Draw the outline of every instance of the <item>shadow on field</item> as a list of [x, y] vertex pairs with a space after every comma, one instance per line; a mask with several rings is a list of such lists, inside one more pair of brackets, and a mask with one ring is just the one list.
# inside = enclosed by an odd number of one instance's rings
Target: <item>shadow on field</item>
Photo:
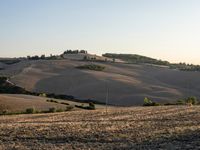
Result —
[[148, 147], [148, 149], [159, 149], [157, 148], [166, 149], [171, 149], [169, 150], [178, 149], [199, 149], [200, 147], [200, 129], [193, 131], [186, 131], [186, 133], [181, 134], [173, 135], [169, 137], [164, 137], [164, 136], [156, 139], [150, 140], [152, 141], [148, 140], [140, 143], [137, 145], [143, 147]]
[[111, 134], [105, 133], [107, 132], [96, 134], [82, 135], [80, 136], [76, 135], [72, 135], [60, 137], [49, 137], [49, 138], [45, 136], [37, 137], [17, 137], [18, 140], [22, 142], [26, 142], [37, 141], [42, 143], [51, 144], [72, 144], [77, 143], [81, 145], [82, 144], [91, 146], [94, 145], [103, 145], [106, 147], [111, 147], [115, 149], [122, 149], [120, 148], [127, 149], [160, 149], [158, 148], [165, 149], [171, 149], [169, 150], [178, 149], [194, 149], [200, 146], [200, 130], [195, 131], [178, 135], [174, 135], [169, 137], [159, 137], [156, 139], [151, 139], [144, 141], [140, 142], [135, 140], [136, 139], [128, 139], [115, 137]]

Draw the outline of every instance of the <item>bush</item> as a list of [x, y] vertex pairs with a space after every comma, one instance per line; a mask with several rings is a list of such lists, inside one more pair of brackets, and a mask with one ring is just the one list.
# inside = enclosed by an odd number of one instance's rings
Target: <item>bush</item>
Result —
[[60, 103], [58, 101], [51, 99], [50, 100], [48, 99], [45, 101], [55, 103]]
[[72, 106], [67, 106], [65, 111], [70, 111], [75, 108]]
[[52, 113], [56, 112], [56, 108], [54, 107], [51, 108], [50, 107], [48, 112]]
[[192, 96], [193, 97], [189, 97], [186, 99], [186, 103], [188, 103], [194, 105], [198, 104], [198, 101], [196, 97]]
[[61, 102], [60, 104], [66, 105], [70, 105], [69, 104], [65, 102]]
[[155, 102], [154, 103], [153, 101], [152, 106], [160, 106], [160, 104]]
[[95, 110], [95, 104], [92, 102], [89, 103], [89, 108], [93, 110]]
[[178, 105], [174, 103], [166, 103], [163, 105], [167, 106], [174, 105]]
[[93, 64], [89, 65], [86, 65], [75, 67], [79, 69], [84, 69], [98, 71], [102, 71], [106, 68], [103, 66]]
[[183, 100], [178, 100], [176, 104], [179, 105], [184, 105], [188, 104], [197, 105], [199, 103], [196, 97], [192, 96], [190, 97], [189, 97]]
[[145, 97], [144, 99], [144, 103], [143, 106], [160, 106], [160, 104], [155, 102], [153, 102], [149, 99]]
[[44, 93], [40, 93], [39, 96], [41, 97], [45, 97], [48, 96]]
[[176, 104], [179, 105], [185, 105], [186, 104], [185, 100], [178, 100]]
[[75, 105], [75, 107], [83, 109], [91, 110], [95, 110], [95, 104], [91, 102], [90, 101], [89, 106], [84, 106], [84, 104], [80, 105]]
[[57, 112], [64, 112], [64, 110], [60, 108], [55, 111]]
[[35, 108], [27, 108], [26, 111], [27, 114], [31, 114], [35, 113]]
[[2, 110], [0, 111], [0, 115], [4, 115], [8, 114], [8, 110], [4, 109], [6, 110]]

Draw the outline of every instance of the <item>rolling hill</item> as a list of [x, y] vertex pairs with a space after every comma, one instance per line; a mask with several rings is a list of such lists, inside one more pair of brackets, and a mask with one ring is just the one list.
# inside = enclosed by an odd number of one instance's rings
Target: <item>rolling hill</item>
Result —
[[65, 105], [53, 103], [47, 102], [47, 98], [40, 97], [36, 96], [23, 95], [11, 94], [0, 94], [0, 110], [8, 111], [8, 113], [12, 113], [23, 112], [28, 108], [34, 108], [38, 111], [44, 111], [49, 109], [50, 108], [54, 107], [58, 109], [65, 109], [66, 107]]
[[[188, 96], [195, 96], [200, 97], [200, 81], [200, 72], [186, 72], [166, 67], [147, 64], [132, 64], [104, 62], [97, 62], [69, 60], [38, 60], [34, 61], [30, 60], [24, 60], [18, 63], [12, 64], [7, 67], [3, 70], [0, 70], [0, 75], [11, 76], [10, 81], [19, 86], [31, 91], [49, 93], [72, 95], [76, 98], [81, 99], [90, 99], [105, 102], [107, 87], [109, 88], [109, 103], [115, 105], [128, 106], [144, 104], [143, 103], [144, 96], [158, 102], [172, 102]], [[105, 69], [101, 71], [78, 69], [77, 66], [88, 65], [92, 64], [105, 67]]]

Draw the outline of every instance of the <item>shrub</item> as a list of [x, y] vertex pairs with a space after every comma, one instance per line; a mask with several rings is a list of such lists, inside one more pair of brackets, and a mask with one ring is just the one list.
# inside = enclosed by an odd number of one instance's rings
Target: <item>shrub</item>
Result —
[[60, 108], [55, 111], [57, 112], [63, 112], [64, 110]]
[[189, 97], [186, 99], [186, 103], [188, 103], [194, 105], [198, 104], [198, 101], [196, 97], [192, 96], [193, 97]]
[[146, 97], [144, 98], [144, 102], [143, 106], [160, 106], [160, 104], [155, 102], [153, 102], [149, 99]]
[[179, 105], [185, 105], [185, 103], [186, 105], [185, 100], [180, 100], [182, 99], [178, 100], [176, 104]]
[[89, 103], [89, 106], [84, 106], [84, 104], [80, 105], [75, 105], [75, 107], [83, 109], [91, 110], [95, 110], [95, 106], [94, 103], [90, 102], [92, 103]]
[[151, 106], [153, 102], [149, 99], [146, 97], [144, 98], [144, 102], [143, 106]]
[[45, 97], [48, 96], [44, 93], [40, 93], [39, 96], [41, 97]]
[[26, 111], [27, 114], [31, 114], [35, 113], [35, 108], [27, 108]]
[[67, 106], [65, 111], [69, 111], [75, 108], [72, 106]]
[[93, 64], [89, 65], [85, 65], [76, 67], [79, 69], [84, 69], [98, 71], [102, 71], [106, 68], [103, 66]]
[[155, 102], [154, 103], [153, 101], [152, 106], [160, 106], [160, 104]]
[[177, 104], [173, 103], [165, 103], [164, 105], [166, 106], [175, 105]]
[[61, 102], [60, 104], [66, 105], [70, 105], [69, 104], [65, 102]]
[[58, 101], [51, 99], [50, 100], [48, 99], [45, 101], [55, 103], [60, 103]]
[[48, 112], [52, 113], [56, 112], [56, 108], [54, 107], [51, 108], [50, 107]]
[[89, 103], [89, 108], [93, 110], [95, 110], [95, 104], [92, 102]]
[[0, 115], [4, 115], [8, 114], [8, 110], [4, 109], [6, 110], [2, 110], [0, 111]]

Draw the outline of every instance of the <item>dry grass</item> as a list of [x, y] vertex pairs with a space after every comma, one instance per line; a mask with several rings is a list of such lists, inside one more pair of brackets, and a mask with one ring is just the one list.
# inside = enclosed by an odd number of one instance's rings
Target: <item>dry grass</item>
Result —
[[200, 97], [199, 88], [200, 90], [200, 72], [185, 72], [156, 66], [115, 63], [91, 63], [97, 65], [104, 66], [105, 70], [99, 72], [90, 70], [84, 70], [76, 69], [77, 66], [90, 65], [90, 62], [75, 61], [69, 60], [47, 60], [43, 61], [39, 60], [40, 61], [26, 61], [11, 65], [4, 70], [0, 70], [0, 75], [11, 76], [11, 81], [17, 85], [31, 91], [35, 91], [39, 92], [61, 94], [71, 95], [79, 99], [91, 99], [103, 102], [105, 101], [105, 96], [106, 90], [105, 85], [105, 81], [108, 80], [109, 88], [109, 104], [128, 106], [142, 105], [144, 97], [147, 97], [155, 101], [160, 103], [173, 102], [184, 97], [193, 96]]
[[[7, 113], [15, 113], [26, 112], [24, 111], [28, 108], [33, 108], [37, 111], [48, 111], [50, 107], [51, 108], [55, 108], [58, 110], [64, 110], [69, 106], [74, 107], [73, 111], [74, 110], [80, 109], [73, 106], [77, 105], [81, 105], [84, 103], [74, 102], [66, 100], [53, 99], [44, 97], [35, 96], [16, 94], [0, 94], [0, 113], [3, 111], [7, 110]], [[96, 108], [100, 108], [104, 106], [102, 105], [96, 105], [95, 104]], [[57, 103], [49, 102], [46, 100], [53, 100], [57, 102], [59, 103]], [[86, 104], [85, 102], [84, 106], [88, 106], [90, 104]], [[66, 105], [63, 103], [66, 103], [70, 105]]]
[[198, 149], [200, 145], [200, 107], [196, 106], [191, 107], [185, 106], [170, 106], [168, 107], [143, 107], [121, 108], [110, 108], [107, 116], [105, 110], [101, 109], [93, 111], [77, 111], [61, 113], [49, 114], [24, 115], [12, 116], [0, 116], [0, 149], [58, 149], [156, 149], [160, 148], [167, 149]]

